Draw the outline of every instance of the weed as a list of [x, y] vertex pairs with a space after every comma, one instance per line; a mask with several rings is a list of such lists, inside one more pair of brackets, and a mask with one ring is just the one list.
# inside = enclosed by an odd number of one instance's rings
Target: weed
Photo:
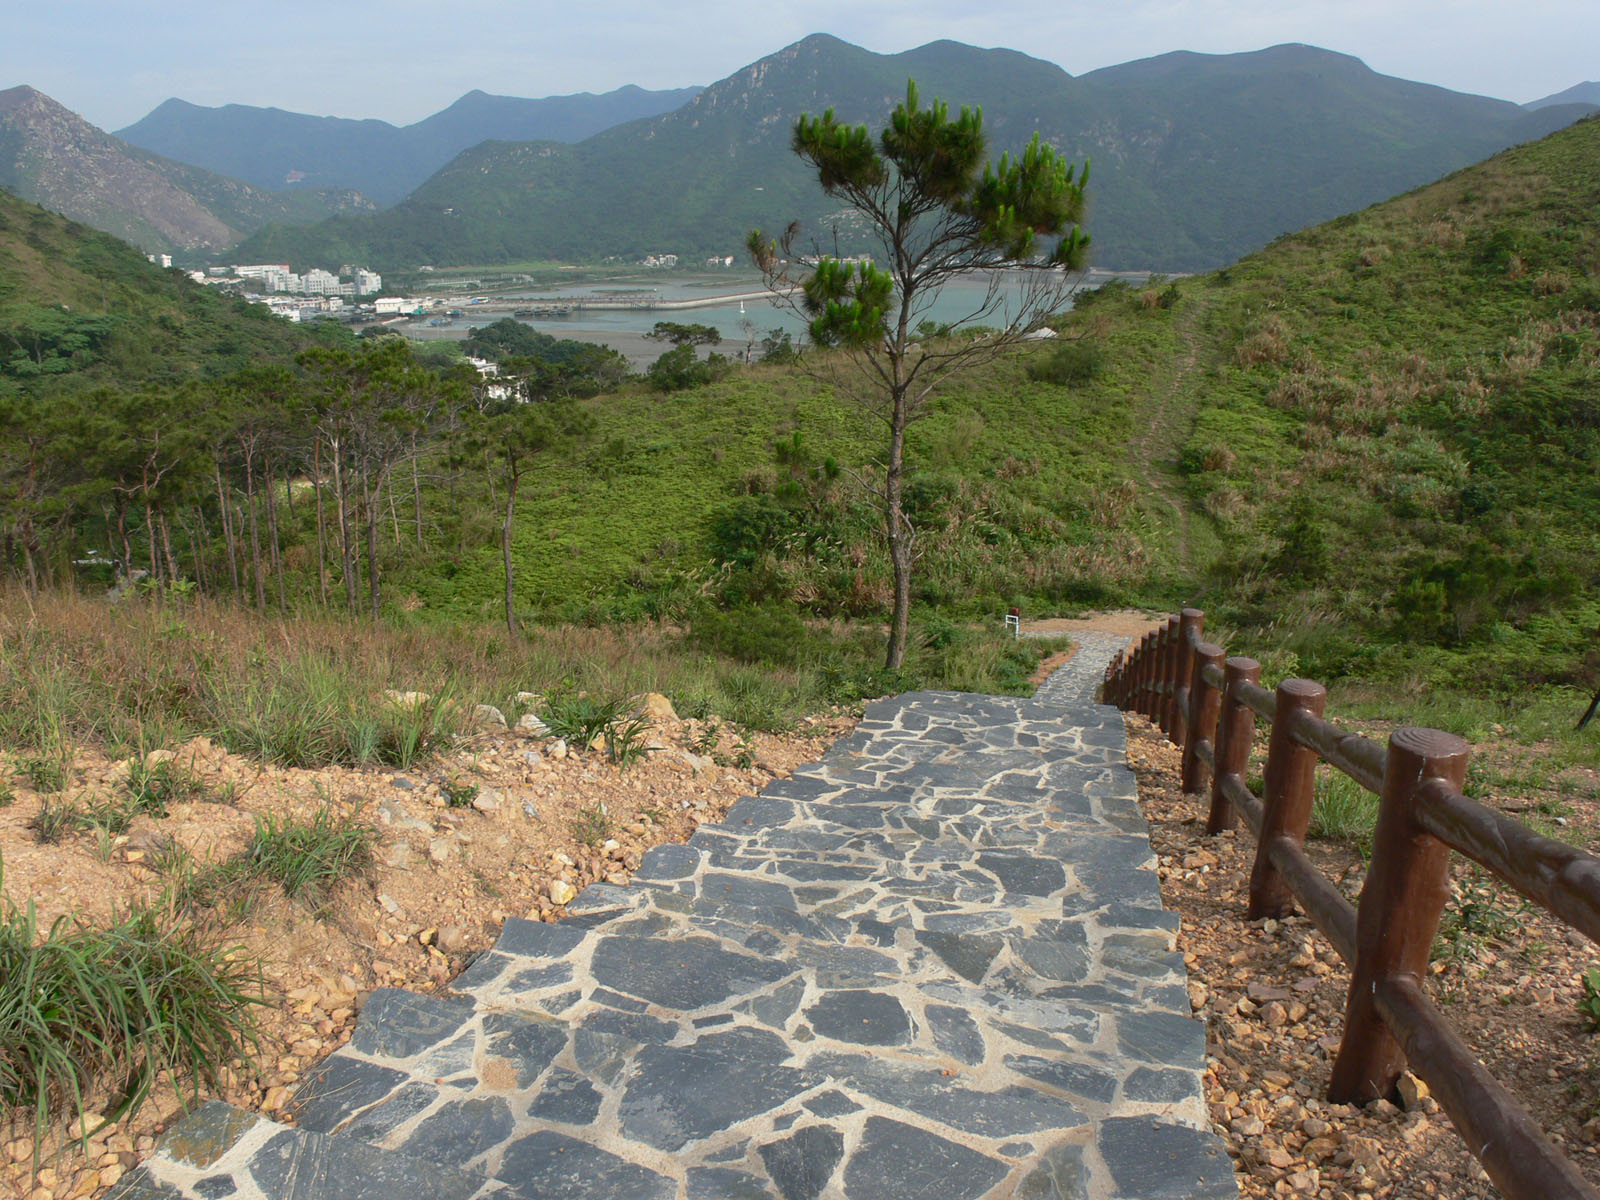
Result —
[[1489, 943], [1504, 942], [1517, 931], [1527, 910], [1527, 902], [1519, 901], [1513, 904], [1490, 876], [1474, 867], [1457, 886], [1454, 901], [1445, 907], [1432, 950], [1432, 957], [1459, 962], [1474, 957]]
[[547, 703], [545, 711], [541, 716], [553, 736], [566, 739], [573, 746], [586, 747], [597, 738], [603, 738], [611, 726], [619, 720], [626, 708], [626, 703], [620, 699], [603, 701], [591, 696], [581, 695], [552, 697]]
[[179, 766], [169, 759], [148, 768], [143, 761], [136, 760], [131, 764], [125, 784], [130, 806], [137, 812], [145, 812], [157, 817], [166, 817], [168, 805], [202, 797], [207, 793], [204, 781], [193, 771]]
[[60, 843], [62, 839], [80, 827], [83, 815], [82, 809], [76, 804], [59, 800], [46, 800], [30, 824], [41, 843], [51, 845]]
[[317, 908], [327, 893], [345, 875], [365, 869], [370, 863], [375, 831], [356, 822], [353, 816], [339, 819], [325, 807], [309, 822], [268, 814], [257, 817], [254, 835], [244, 854], [250, 873], [278, 886], [287, 897]]
[[657, 748], [646, 744], [648, 733], [654, 723], [647, 714], [635, 713], [624, 719], [617, 720], [607, 726], [604, 735], [607, 754], [614, 763], [626, 767], [642, 759]]
[[1585, 971], [1580, 980], [1583, 994], [1577, 1003], [1579, 1013], [1587, 1022], [1592, 1031], [1600, 1032], [1600, 968], [1590, 968]]
[[711, 753], [717, 746], [721, 730], [720, 723], [713, 718], [705, 722], [691, 744], [692, 749], [696, 754], [705, 755]]
[[60, 759], [48, 756], [33, 756], [19, 759], [18, 768], [33, 790], [41, 794], [54, 794], [62, 791], [66, 784], [66, 774], [64, 766]]
[[160, 1077], [197, 1097], [200, 1086], [216, 1087], [230, 1062], [246, 1057], [255, 1043], [254, 1007], [265, 1002], [255, 966], [225, 945], [217, 926], [183, 920], [166, 904], [136, 906], [115, 917], [107, 928], [93, 928], [61, 917], [41, 936], [33, 904], [21, 909], [7, 898], [0, 902], [0, 1117], [32, 1115], [36, 1163], [45, 1131], [56, 1118], [81, 1115], [90, 1100], [110, 1094], [106, 1114], [117, 1118], [136, 1110]]
[[12, 806], [15, 802], [15, 795], [11, 787], [3, 782], [0, 782], [0, 808], [6, 808]]
[[728, 754], [715, 754], [714, 760], [719, 766], [741, 769], [748, 769], [754, 765], [755, 758], [754, 747], [747, 732], [739, 731], [733, 752]]
[[601, 801], [580, 808], [572, 820], [570, 827], [575, 838], [589, 849], [598, 849], [614, 832], [614, 823]]
[[448, 778], [440, 784], [442, 794], [448, 807], [457, 808], [470, 806], [479, 794], [479, 788], [476, 783]]

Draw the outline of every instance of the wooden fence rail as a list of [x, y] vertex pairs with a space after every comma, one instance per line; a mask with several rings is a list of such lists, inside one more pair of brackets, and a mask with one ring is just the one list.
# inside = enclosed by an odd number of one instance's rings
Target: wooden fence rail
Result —
[[[1470, 747], [1459, 737], [1432, 729], [1398, 728], [1385, 746], [1345, 730], [1323, 717], [1327, 689], [1310, 680], [1289, 679], [1270, 692], [1260, 686], [1260, 665], [1203, 640], [1204, 613], [1185, 608], [1108, 665], [1103, 692], [1106, 702], [1147, 715], [1183, 750], [1182, 787], [1189, 794], [1209, 793], [1208, 836], [1232, 827], [1241, 815], [1257, 837], [1246, 919], [1287, 915], [1296, 902], [1352, 968], [1344, 1030], [1329, 1082], [1329, 1101], [1359, 1103], [1391, 1097], [1406, 1065], [1427, 1083], [1467, 1145], [1508, 1200], [1600, 1200], [1600, 1191], [1591, 1186], [1450, 1028], [1422, 990], [1429, 954], [1448, 895], [1451, 850], [1470, 858], [1587, 937], [1600, 942], [1600, 860], [1462, 796]], [[1366, 882], [1354, 907], [1304, 854], [1318, 763], [1328, 764], [1379, 797], [1379, 812]], [[1258, 719], [1270, 727], [1260, 798], [1247, 785]]]

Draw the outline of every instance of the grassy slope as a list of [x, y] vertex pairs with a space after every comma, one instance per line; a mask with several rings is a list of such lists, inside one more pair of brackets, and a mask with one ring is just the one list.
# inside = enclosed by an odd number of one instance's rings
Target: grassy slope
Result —
[[1566, 678], [1578, 667], [1600, 613], [1593, 598], [1600, 512], [1600, 411], [1595, 404], [1600, 357], [1600, 121], [1591, 120], [1384, 204], [1284, 239], [1226, 271], [1185, 284], [1183, 303], [1199, 307], [1197, 350], [1203, 370], [1194, 429], [1181, 441], [1192, 506], [1207, 512], [1226, 548], [1198, 593], [1280, 642], [1314, 675], [1401, 678], [1420, 684], [1458, 678], [1507, 686], [1513, 679]]

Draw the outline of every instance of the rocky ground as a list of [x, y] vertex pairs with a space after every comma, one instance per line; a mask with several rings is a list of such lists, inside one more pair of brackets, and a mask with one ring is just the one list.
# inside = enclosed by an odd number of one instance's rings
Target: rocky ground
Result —
[[[1181, 795], [1178, 752], [1149, 721], [1128, 715], [1129, 751], [1159, 862], [1164, 903], [1182, 916], [1180, 944], [1189, 965], [1191, 1004], [1208, 1025], [1209, 1099], [1213, 1121], [1233, 1153], [1244, 1197], [1313, 1196], [1325, 1200], [1499, 1196], [1423, 1084], [1408, 1076], [1402, 1080], [1403, 1105], [1380, 1102], [1362, 1109], [1323, 1101], [1343, 1022], [1349, 971], [1324, 937], [1305, 919], [1243, 921], [1254, 842], [1245, 828], [1209, 840], [1203, 836], [1206, 811], [1199, 799]], [[1600, 1037], [1580, 1015], [1581, 974], [1600, 960], [1592, 944], [1459, 862], [1451, 910], [1435, 952], [1432, 995], [1448, 1020], [1593, 1182], [1600, 1177]], [[1352, 847], [1312, 841], [1308, 850], [1319, 867], [1353, 899], [1359, 888], [1363, 861]], [[1594, 804], [1573, 801], [1569, 829], [1592, 840], [1598, 823]], [[1525, 795], [1488, 799], [1511, 812], [1527, 806]]]
[[[373, 866], [340, 886], [316, 909], [263, 890], [232, 933], [260, 961], [271, 1005], [264, 1011], [261, 1052], [254, 1066], [231, 1071], [222, 1099], [278, 1117], [301, 1072], [346, 1040], [367, 992], [377, 985], [436, 990], [493, 940], [507, 916], [557, 920], [566, 901], [595, 878], [624, 883], [646, 849], [664, 841], [683, 840], [701, 823], [717, 820], [737, 798], [821, 755], [855, 720], [845, 713], [819, 714], [790, 735], [743, 734], [705, 722], [678, 719], [663, 697], [644, 697], [654, 721], [642, 759], [623, 768], [598, 748], [578, 747], [525, 731], [487, 727], [449, 752], [411, 770], [350, 769], [290, 770], [267, 767], [199, 739], [170, 751], [171, 766], [204, 786], [199, 795], [170, 805], [164, 819], [141, 816], [121, 835], [75, 832], [58, 844], [42, 844], [33, 825], [47, 799], [29, 787], [23, 763], [0, 761], [0, 783], [8, 783], [14, 801], [0, 810], [0, 849], [5, 893], [19, 904], [35, 901], [43, 925], [62, 915], [95, 922], [133, 899], [158, 894], [173, 881], [174, 849], [180, 847], [197, 863], [216, 862], [244, 848], [259, 816], [306, 818], [323, 809], [376, 828]], [[178, 1095], [167, 1087], [133, 1119], [94, 1130], [86, 1147], [70, 1146], [36, 1173], [29, 1130], [0, 1128], [0, 1195], [40, 1200], [74, 1200], [99, 1195], [153, 1147], [155, 1134], [181, 1107]], [[124, 793], [132, 763], [85, 752], [75, 757], [61, 801], [91, 804]]]

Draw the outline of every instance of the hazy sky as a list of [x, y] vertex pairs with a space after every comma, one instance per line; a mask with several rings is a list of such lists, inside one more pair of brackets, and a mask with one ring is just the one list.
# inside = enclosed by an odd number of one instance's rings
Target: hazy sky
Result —
[[120, 129], [172, 95], [206, 106], [235, 102], [327, 115], [382, 118], [402, 125], [430, 115], [472, 88], [525, 97], [608, 90], [631, 82], [651, 89], [710, 83], [812, 32], [827, 32], [877, 52], [897, 52], [940, 38], [1016, 49], [1057, 63], [1073, 74], [1178, 49], [1217, 53], [1251, 50], [1282, 42], [1305, 42], [1359, 56], [1379, 72], [1522, 102], [1600, 77], [1600, 2], [1593, 0], [1354, 0], [998, 0], [657, 0], [653, 3], [519, 0], [62, 0], [27, 4], [14, 0], [0, 25], [0, 88], [29, 83], [103, 128]]

